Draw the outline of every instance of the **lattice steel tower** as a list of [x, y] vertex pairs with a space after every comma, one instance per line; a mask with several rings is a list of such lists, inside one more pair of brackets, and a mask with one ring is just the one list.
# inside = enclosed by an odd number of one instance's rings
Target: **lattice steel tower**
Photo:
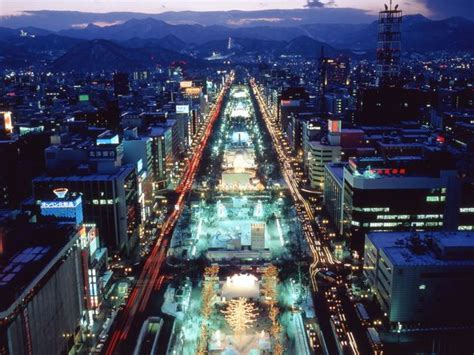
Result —
[[379, 86], [394, 85], [398, 80], [400, 72], [401, 33], [402, 11], [398, 9], [399, 5], [395, 5], [392, 9], [392, 0], [390, 0], [389, 5], [385, 4], [385, 9], [379, 12], [379, 27], [377, 51], [377, 64], [376, 68], [377, 74], [377, 81]]

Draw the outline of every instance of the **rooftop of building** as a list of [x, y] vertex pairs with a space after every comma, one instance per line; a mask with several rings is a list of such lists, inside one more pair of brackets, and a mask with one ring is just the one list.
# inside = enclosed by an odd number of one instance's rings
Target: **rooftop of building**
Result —
[[152, 136], [160, 136], [164, 135], [166, 131], [167, 131], [171, 128], [170, 126], [162, 125], [154, 125], [149, 127], [149, 135]]
[[[452, 155], [446, 149], [436, 146], [424, 145], [420, 147], [417, 143], [412, 145], [407, 145], [407, 147], [418, 148], [422, 148], [417, 151], [402, 151], [401, 149], [395, 150], [395, 154], [368, 156], [354, 158], [350, 158], [346, 170], [355, 176], [365, 175], [369, 174], [371, 178], [379, 176], [413, 176], [440, 177], [443, 171], [456, 171]], [[388, 169], [391, 173], [387, 173]]]
[[377, 249], [382, 250], [388, 259], [389, 258], [393, 265], [402, 266], [474, 266], [474, 232], [376, 232], [372, 232], [367, 235], [367, 237]]
[[43, 274], [43, 275], [52, 267], [51, 263], [69, 243], [73, 239], [77, 232], [76, 226], [72, 224], [65, 224], [55, 223], [45, 224], [15, 223], [11, 225], [0, 226], [0, 235], [2, 247], [0, 251], [0, 314], [5, 311], [20, 297], [25, 297], [24, 291], [26, 291], [34, 286], [33, 284], [38, 277]]
[[346, 164], [340, 163], [335, 163], [331, 164], [327, 164], [326, 167], [326, 168], [334, 178], [335, 178], [341, 183], [342, 183], [344, 174], [344, 165]]
[[[33, 181], [38, 182], [50, 182], [81, 181], [90, 181], [94, 180], [96, 181], [113, 180], [122, 175], [130, 171], [135, 169], [134, 165], [130, 164], [126, 164], [119, 167], [117, 167], [115, 171], [109, 173], [99, 172], [93, 172], [82, 174], [76, 174], [61, 176], [55, 176], [45, 175], [39, 176], [33, 179]], [[78, 168], [87, 166], [83, 165]]]

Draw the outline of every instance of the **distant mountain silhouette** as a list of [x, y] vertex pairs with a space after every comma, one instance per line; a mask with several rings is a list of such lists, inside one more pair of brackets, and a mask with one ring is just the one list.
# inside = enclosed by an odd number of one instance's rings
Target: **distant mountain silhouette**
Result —
[[[18, 68], [32, 66], [48, 67], [52, 63], [51, 68], [55, 70], [73, 70], [88, 71], [121, 69], [129, 67], [140, 68], [169, 63], [176, 60], [192, 62], [211, 56], [215, 52], [230, 56], [236, 56], [250, 54], [291, 54], [313, 57], [317, 56], [321, 46], [325, 46], [327, 55], [343, 54], [352, 55], [357, 51], [373, 57], [376, 46], [378, 26], [377, 22], [366, 24], [312, 24], [295, 27], [235, 27], [188, 25], [171, 25], [165, 22], [151, 18], [132, 20], [112, 26], [102, 27], [91, 24], [82, 29], [69, 29], [55, 33], [33, 27], [25, 27], [16, 29], [0, 28], [0, 68]], [[433, 21], [420, 15], [404, 16], [402, 28], [402, 51], [423, 53], [431, 51], [474, 51], [474, 22], [461, 18], [453, 18], [437, 21]], [[227, 47], [229, 36], [233, 39], [234, 46], [229, 51]], [[23, 29], [27, 36], [19, 36]]]
[[[121, 24], [107, 27], [89, 26], [84, 29], [75, 29], [60, 31], [59, 33], [66, 36], [85, 39], [105, 39], [119, 41], [125, 41], [134, 38], [161, 38], [171, 35], [186, 43], [204, 44], [211, 41], [222, 40], [231, 37], [278, 41], [290, 41], [296, 38], [304, 36], [312, 38], [317, 41], [324, 42], [334, 47], [339, 48], [374, 50], [376, 45], [378, 27], [377, 22], [356, 25], [344, 24], [318, 24], [284, 28], [266, 26], [262, 27], [249, 27], [237, 28], [218, 26], [183, 25], [171, 25], [159, 20], [148, 18], [143, 20], [131, 20]], [[474, 35], [474, 22], [459, 18], [451, 18], [438, 21], [434, 21], [420, 15], [405, 16], [402, 27], [402, 50], [421, 52], [444, 50], [470, 50], [474, 48], [472, 39]]]
[[[445, 50], [453, 51], [460, 50], [474, 50], [474, 22], [461, 18], [449, 18], [444, 20], [434, 21], [427, 18], [421, 15], [409, 15], [403, 17], [402, 28], [402, 50], [412, 52], [422, 52]], [[371, 50], [376, 48], [378, 25], [377, 21], [367, 25], [308, 25], [304, 27], [311, 36], [339, 48], [345, 48]]]
[[205, 26], [250, 27], [261, 26], [284, 27], [292, 27], [315, 23], [369, 23], [377, 18], [363, 10], [339, 8], [322, 8], [320, 9], [298, 9], [247, 11], [188, 11], [166, 12], [154, 14], [127, 12], [92, 13], [73, 11], [52, 11], [48, 10], [32, 11], [26, 11], [17, 15], [0, 17], [0, 26], [4, 27], [15, 28], [30, 26], [56, 31], [73, 28], [91, 23], [111, 24], [119, 22], [126, 22], [132, 19], [140, 20], [150, 18], [167, 22], [171, 24], [197, 24]]
[[90, 72], [118, 70], [131, 71], [129, 70], [148, 68], [158, 65], [168, 65], [177, 60], [187, 60], [190, 58], [163, 48], [150, 46], [146, 48], [136, 48], [132, 50], [110, 41], [104, 40], [93, 40], [83, 42], [72, 48], [62, 56], [57, 59], [52, 63], [51, 68], [58, 71], [67, 71]]

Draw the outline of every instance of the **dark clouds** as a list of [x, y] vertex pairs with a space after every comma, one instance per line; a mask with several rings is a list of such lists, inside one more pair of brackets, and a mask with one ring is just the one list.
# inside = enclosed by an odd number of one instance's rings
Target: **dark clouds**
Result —
[[334, 5], [335, 1], [333, 0], [324, 1], [320, 0], [308, 0], [306, 7], [311, 8], [323, 8], [325, 7]]
[[474, 20], [474, 0], [422, 0], [419, 2], [423, 2], [428, 10], [430, 10], [434, 18], [443, 18], [455, 16], [460, 16], [465, 17], [471, 20]]

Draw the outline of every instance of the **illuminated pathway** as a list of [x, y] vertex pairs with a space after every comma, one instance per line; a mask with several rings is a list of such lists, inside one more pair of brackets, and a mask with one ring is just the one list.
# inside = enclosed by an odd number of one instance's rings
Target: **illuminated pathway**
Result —
[[269, 112], [254, 80], [251, 83], [252, 88], [259, 105], [260, 111], [271, 136], [274, 148], [277, 153], [282, 169], [282, 173], [294, 200], [297, 212], [303, 227], [303, 231], [313, 256], [313, 262], [310, 267], [310, 277], [313, 288], [316, 292], [318, 289], [316, 278], [319, 266], [323, 266], [335, 263], [330, 252], [327, 247], [322, 247], [320, 242], [317, 238], [311, 223], [315, 219], [313, 211], [310, 205], [303, 196], [300, 191], [298, 184], [298, 179], [295, 175], [291, 165], [291, 158], [281, 143], [283, 138], [281, 131], [277, 128], [277, 124]]
[[221, 106], [224, 98], [233, 80], [234, 77], [233, 72], [229, 80], [219, 94], [216, 100], [216, 103], [211, 110], [207, 119], [207, 124], [203, 125], [198, 134], [197, 144], [194, 146], [194, 150], [188, 163], [187, 168], [176, 190], [179, 194], [174, 209], [165, 222], [154, 246], [144, 265], [143, 269], [130, 295], [127, 303], [123, 311], [119, 317], [113, 332], [110, 337], [106, 351], [107, 355], [119, 353], [119, 346], [126, 340], [132, 326], [138, 314], [144, 312], [149, 302], [152, 291], [159, 289], [164, 281], [164, 277], [160, 273], [162, 264], [166, 259], [166, 252], [168, 248], [170, 233], [175, 225], [183, 209], [186, 197], [192, 186], [204, 150], [206, 146], [214, 125], [220, 114]]
[[[294, 173], [291, 163], [293, 159], [287, 145], [283, 144], [284, 138], [275, 117], [270, 113], [261, 93], [254, 79], [251, 79], [250, 84], [251, 86], [267, 128], [271, 136], [274, 148], [277, 153], [283, 176], [288, 186], [294, 200], [297, 213], [303, 227], [304, 234], [312, 253], [313, 261], [309, 269], [311, 283], [314, 291], [318, 293], [317, 274], [320, 269], [339, 264], [333, 257], [328, 247], [321, 244], [317, 237], [312, 224], [315, 219], [314, 213], [310, 205], [303, 196], [299, 184], [299, 179]], [[352, 332], [348, 328], [345, 314], [344, 314], [336, 293], [332, 293], [331, 296], [334, 301], [335, 306], [330, 306], [330, 300], [327, 300], [329, 307], [332, 319], [336, 319], [338, 323], [336, 330], [336, 341], [346, 352], [357, 355], [360, 354]]]

